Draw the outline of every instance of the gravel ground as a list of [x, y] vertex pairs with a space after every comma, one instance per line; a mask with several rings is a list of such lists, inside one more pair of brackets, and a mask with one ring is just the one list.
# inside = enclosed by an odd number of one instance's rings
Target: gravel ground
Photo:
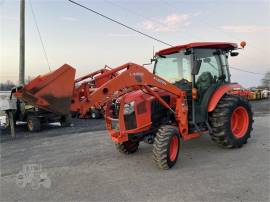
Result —
[[270, 114], [270, 98], [268, 99], [254, 101], [250, 101], [251, 105], [252, 105], [252, 109], [254, 113], [255, 116], [264, 116]]
[[[269, 127], [270, 121], [269, 105], [270, 100], [252, 101], [255, 117], [254, 130], [248, 144], [240, 149], [222, 149], [214, 144], [207, 135], [185, 142], [182, 146], [179, 161], [173, 169], [166, 171], [159, 170], [152, 162], [152, 146], [142, 143], [138, 152], [132, 155], [122, 155], [116, 151], [112, 142], [104, 129], [104, 120], [74, 120], [74, 127], [62, 128], [56, 125], [51, 125], [39, 133], [27, 133], [23, 126], [19, 127], [16, 140], [9, 140], [8, 131], [3, 130], [1, 137], [1, 201], [269, 201], [270, 183], [269, 173], [270, 169], [270, 161], [269, 157], [270, 149]], [[33, 164], [41, 166], [42, 179], [34, 172], [28, 171], [23, 179], [27, 179], [24, 187], [19, 181], [18, 173], [23, 170], [23, 166]]]

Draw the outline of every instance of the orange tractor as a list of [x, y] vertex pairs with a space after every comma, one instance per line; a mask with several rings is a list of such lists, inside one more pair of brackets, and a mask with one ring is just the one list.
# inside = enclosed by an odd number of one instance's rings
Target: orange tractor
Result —
[[94, 108], [96, 107], [91, 106], [88, 111], [87, 114], [83, 114], [83, 115], [79, 113], [80, 109], [80, 102], [85, 99], [88, 100], [88, 95], [97, 88], [99, 87], [111, 79], [114, 75], [104, 76], [106, 77], [101, 77], [100, 79], [96, 79], [96, 77], [110, 71], [111, 69], [109, 66], [105, 65], [105, 67], [101, 69], [78, 78], [74, 81], [73, 96], [72, 94], [70, 109], [71, 112], [73, 117], [79, 116], [80, 118], [84, 118], [90, 115], [90, 117], [94, 119], [101, 118], [103, 113], [102, 111], [102, 107]]
[[233, 89], [233, 92], [232, 90], [231, 94], [238, 95], [244, 97], [249, 100], [250, 97], [252, 93], [250, 90], [243, 88], [235, 88], [237, 89]]
[[[171, 168], [177, 161], [180, 149], [180, 141], [184, 141], [198, 137], [203, 134], [208, 133], [213, 141], [226, 148], [239, 148], [246, 144], [252, 130], [253, 118], [251, 107], [248, 101], [244, 97], [230, 94], [230, 90], [242, 87], [236, 83], [231, 83], [227, 57], [239, 55], [234, 51], [238, 48], [237, 44], [218, 42], [201, 42], [177, 46], [159, 51], [152, 60], [154, 64], [153, 74], [142, 66], [132, 63], [128, 63], [113, 69], [95, 77], [94, 80], [111, 77], [111, 79], [91, 91], [86, 91], [87, 95], [79, 102], [79, 110], [81, 115], [87, 114], [91, 106], [99, 107], [105, 105], [105, 116], [106, 126], [112, 139], [115, 143], [118, 150], [123, 153], [128, 154], [136, 152], [141, 141], [153, 144], [153, 159], [161, 169]], [[245, 43], [241, 43], [242, 48]]]

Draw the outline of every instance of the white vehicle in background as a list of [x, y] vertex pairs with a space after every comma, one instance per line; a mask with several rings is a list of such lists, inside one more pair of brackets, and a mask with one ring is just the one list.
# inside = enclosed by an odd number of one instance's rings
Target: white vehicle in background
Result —
[[267, 98], [269, 97], [270, 93], [270, 91], [266, 89], [262, 90], [261, 94], [262, 98], [266, 99]]
[[17, 100], [14, 98], [10, 98], [10, 91], [0, 91], [0, 125], [1, 127], [5, 127], [9, 125], [9, 122], [7, 117], [9, 113], [10, 113], [17, 108], [16, 103]]

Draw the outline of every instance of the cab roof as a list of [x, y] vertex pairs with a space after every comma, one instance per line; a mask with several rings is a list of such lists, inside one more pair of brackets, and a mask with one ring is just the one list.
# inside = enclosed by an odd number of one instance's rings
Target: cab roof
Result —
[[230, 50], [235, 49], [238, 47], [236, 43], [220, 42], [193, 42], [195, 43], [191, 43], [183, 45], [176, 46], [169, 48], [158, 51], [155, 55], [163, 55], [172, 54], [180, 51], [180, 50], [192, 48], [217, 48]]

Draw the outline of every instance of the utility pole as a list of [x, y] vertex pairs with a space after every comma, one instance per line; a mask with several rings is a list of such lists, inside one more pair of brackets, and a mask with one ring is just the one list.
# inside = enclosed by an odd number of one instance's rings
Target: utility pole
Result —
[[20, 42], [19, 59], [19, 85], [24, 85], [25, 81], [25, 0], [20, 0]]

